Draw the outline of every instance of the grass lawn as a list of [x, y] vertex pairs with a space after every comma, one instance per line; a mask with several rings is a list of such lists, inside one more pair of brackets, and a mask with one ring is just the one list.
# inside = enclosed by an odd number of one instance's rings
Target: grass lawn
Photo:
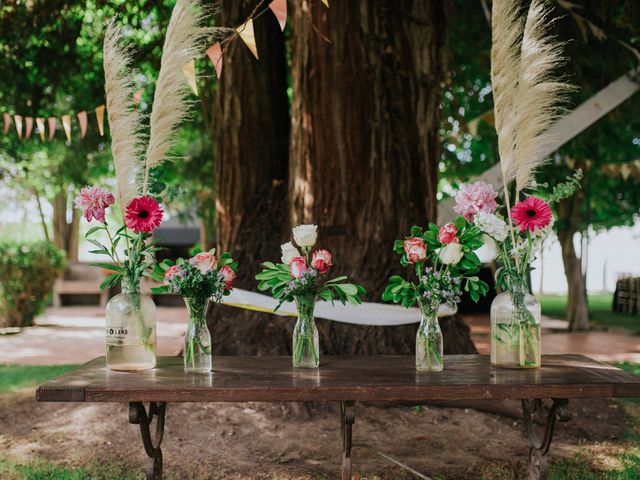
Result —
[[0, 394], [24, 388], [37, 386], [37, 385], [64, 373], [76, 367], [76, 365], [45, 365], [41, 366], [0, 364]]
[[[613, 294], [592, 294], [588, 296], [588, 300], [590, 315], [590, 320], [595, 324], [610, 327], [622, 328], [632, 331], [636, 333], [640, 333], [640, 318], [637, 316], [630, 316], [617, 313], [612, 311], [613, 298]], [[536, 295], [541, 303], [543, 314], [551, 317], [563, 319], [566, 317], [567, 296], [563, 295]]]

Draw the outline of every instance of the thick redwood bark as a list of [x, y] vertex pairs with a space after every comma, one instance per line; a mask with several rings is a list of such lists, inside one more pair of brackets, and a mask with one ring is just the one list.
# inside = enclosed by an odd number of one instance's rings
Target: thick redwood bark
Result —
[[[256, 60], [240, 39], [233, 42], [224, 56], [223, 72], [217, 91], [213, 127], [215, 131], [216, 235], [218, 248], [232, 253], [242, 264], [237, 285], [245, 288], [255, 288], [253, 277], [256, 273], [258, 261], [275, 257], [279, 251], [278, 234], [286, 229], [284, 197], [287, 172], [289, 131], [290, 127], [284, 38], [275, 17], [268, 12], [253, 22], [260, 59]], [[244, 2], [227, 0], [220, 3], [219, 24], [225, 26], [240, 25], [256, 6], [254, 1]]]
[[579, 189], [575, 195], [566, 200], [561, 201], [558, 206], [558, 236], [561, 246], [565, 274], [568, 286], [567, 318], [570, 330], [585, 330], [589, 329], [588, 306], [585, 285], [585, 281], [582, 271], [582, 260], [577, 256], [574, 245], [574, 236], [579, 231], [580, 217], [580, 210], [583, 198], [583, 192]]

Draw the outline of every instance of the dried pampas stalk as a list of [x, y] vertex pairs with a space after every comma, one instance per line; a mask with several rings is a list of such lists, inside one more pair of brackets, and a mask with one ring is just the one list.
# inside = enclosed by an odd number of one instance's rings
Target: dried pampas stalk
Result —
[[565, 102], [565, 94], [574, 88], [571, 85], [555, 78], [554, 74], [559, 66], [564, 63], [562, 44], [556, 41], [549, 33], [549, 29], [553, 22], [550, 18], [551, 10], [544, 0], [533, 0], [530, 6], [524, 28], [520, 60], [518, 93], [518, 119], [516, 125], [516, 147], [514, 159], [514, 166], [516, 181], [516, 199], [519, 192], [531, 186], [533, 181], [536, 168], [543, 164], [546, 159], [540, 157], [539, 153], [552, 139], [546, 132], [560, 116], [559, 109]]
[[122, 208], [126, 207], [131, 199], [138, 195], [138, 177], [141, 165], [140, 157], [144, 149], [144, 137], [142, 133], [142, 115], [138, 110], [133, 108], [131, 100], [135, 87], [132, 77], [131, 62], [131, 56], [128, 48], [120, 46], [121, 32], [112, 20], [107, 27], [104, 43], [104, 62], [106, 105], [111, 136], [111, 147], [115, 166], [118, 194]]
[[190, 104], [187, 100], [191, 92], [183, 73], [183, 68], [189, 61], [202, 55], [205, 50], [207, 40], [212, 34], [214, 29], [201, 26], [204, 15], [200, 0], [178, 0], [173, 10], [167, 31], [164, 45], [160, 71], [156, 85], [150, 122], [150, 133], [147, 151], [142, 192], [146, 195], [149, 185], [149, 170], [164, 160], [167, 153], [176, 143], [175, 132], [179, 124], [188, 114]]

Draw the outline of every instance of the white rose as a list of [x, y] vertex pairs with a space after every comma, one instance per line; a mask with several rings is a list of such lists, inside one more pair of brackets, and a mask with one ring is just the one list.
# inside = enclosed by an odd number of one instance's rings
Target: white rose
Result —
[[303, 247], [311, 247], [316, 244], [317, 236], [317, 225], [300, 225], [292, 229], [293, 233], [294, 240], [298, 246]]
[[454, 265], [458, 263], [462, 259], [463, 255], [462, 245], [455, 243], [451, 243], [444, 246], [439, 250], [438, 255], [441, 262], [446, 265]]
[[293, 259], [293, 258], [301, 256], [299, 251], [291, 242], [287, 242], [281, 246], [282, 257], [281, 258], [282, 263], [290, 265]]

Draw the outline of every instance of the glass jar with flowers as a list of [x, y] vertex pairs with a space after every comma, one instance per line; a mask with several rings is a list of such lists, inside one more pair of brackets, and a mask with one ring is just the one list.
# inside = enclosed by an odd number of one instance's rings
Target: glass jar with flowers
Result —
[[502, 292], [497, 295], [491, 304], [491, 362], [493, 366], [507, 368], [536, 368], [541, 366], [541, 312], [540, 303], [529, 291], [528, 280], [533, 262], [545, 239], [553, 233], [553, 214], [550, 205], [573, 194], [578, 187], [582, 172], [578, 170], [574, 175], [555, 187], [547, 197], [548, 202], [538, 196], [527, 195], [511, 207], [506, 200], [503, 208], [506, 218], [498, 212], [501, 208], [496, 201], [498, 195], [491, 185], [481, 182], [463, 185], [457, 194], [455, 211], [462, 214], [476, 225], [496, 246], [498, 254], [497, 261], [499, 265], [496, 274], [496, 285]]
[[184, 343], [184, 372], [189, 373], [208, 373], [212, 371], [212, 343], [211, 336], [206, 323], [206, 315], [210, 302], [218, 303], [231, 292], [233, 282], [236, 276], [237, 264], [226, 251], [217, 259], [214, 249], [208, 252], [200, 252], [188, 260], [178, 259], [175, 264], [168, 259], [156, 266], [154, 278], [164, 282], [164, 286], [151, 289], [155, 293], [164, 293], [169, 292], [178, 294], [182, 296], [187, 307], [189, 316]]
[[292, 355], [294, 367], [307, 368], [317, 368], [319, 364], [319, 338], [314, 319], [315, 304], [317, 300], [332, 301], [337, 299], [343, 304], [350, 303], [356, 305], [361, 303], [361, 296], [366, 292], [362, 286], [351, 283], [345, 283], [347, 277], [342, 275], [328, 280], [329, 272], [333, 266], [333, 255], [326, 249], [313, 249], [317, 239], [317, 225], [299, 225], [292, 230], [295, 244], [288, 242], [281, 246], [282, 255], [281, 263], [263, 262], [263, 270], [255, 277], [259, 282], [258, 289], [262, 291], [271, 290], [273, 297], [279, 301], [275, 311], [285, 302], [295, 302], [299, 316], [293, 330]]
[[76, 207], [84, 211], [84, 216], [87, 221], [95, 220], [100, 224], [87, 231], [86, 240], [96, 248], [90, 253], [105, 256], [110, 262], [98, 262], [91, 264], [112, 272], [101, 284], [100, 289], [109, 288], [120, 282], [121, 293], [113, 297], [108, 303], [106, 309], [106, 359], [107, 367], [113, 370], [133, 371], [154, 368], [156, 364], [156, 307], [151, 298], [140, 292], [140, 282], [143, 277], [149, 274], [154, 262], [153, 256], [156, 250], [155, 242], [151, 240], [151, 232], [161, 223], [163, 211], [155, 198], [148, 196], [134, 197], [126, 206], [123, 226], [112, 232], [106, 220], [106, 209], [115, 203], [114, 195], [100, 187], [83, 187], [75, 201]]
[[418, 226], [411, 227], [410, 235], [403, 240], [397, 240], [394, 245], [394, 252], [401, 255], [400, 264], [405, 267], [412, 267], [415, 274], [415, 280], [409, 281], [398, 275], [391, 276], [388, 284], [382, 295], [383, 300], [398, 303], [407, 308], [417, 303], [420, 310], [421, 319], [416, 336], [416, 352], [415, 363], [417, 371], [440, 371], [444, 369], [443, 338], [438, 319], [438, 314], [441, 304], [455, 310], [464, 288], [475, 302], [488, 291], [488, 285], [477, 277], [480, 261], [475, 251], [482, 246], [481, 233], [477, 227], [466, 222], [463, 217], [459, 217], [453, 222], [440, 227], [431, 223], [426, 230]]

